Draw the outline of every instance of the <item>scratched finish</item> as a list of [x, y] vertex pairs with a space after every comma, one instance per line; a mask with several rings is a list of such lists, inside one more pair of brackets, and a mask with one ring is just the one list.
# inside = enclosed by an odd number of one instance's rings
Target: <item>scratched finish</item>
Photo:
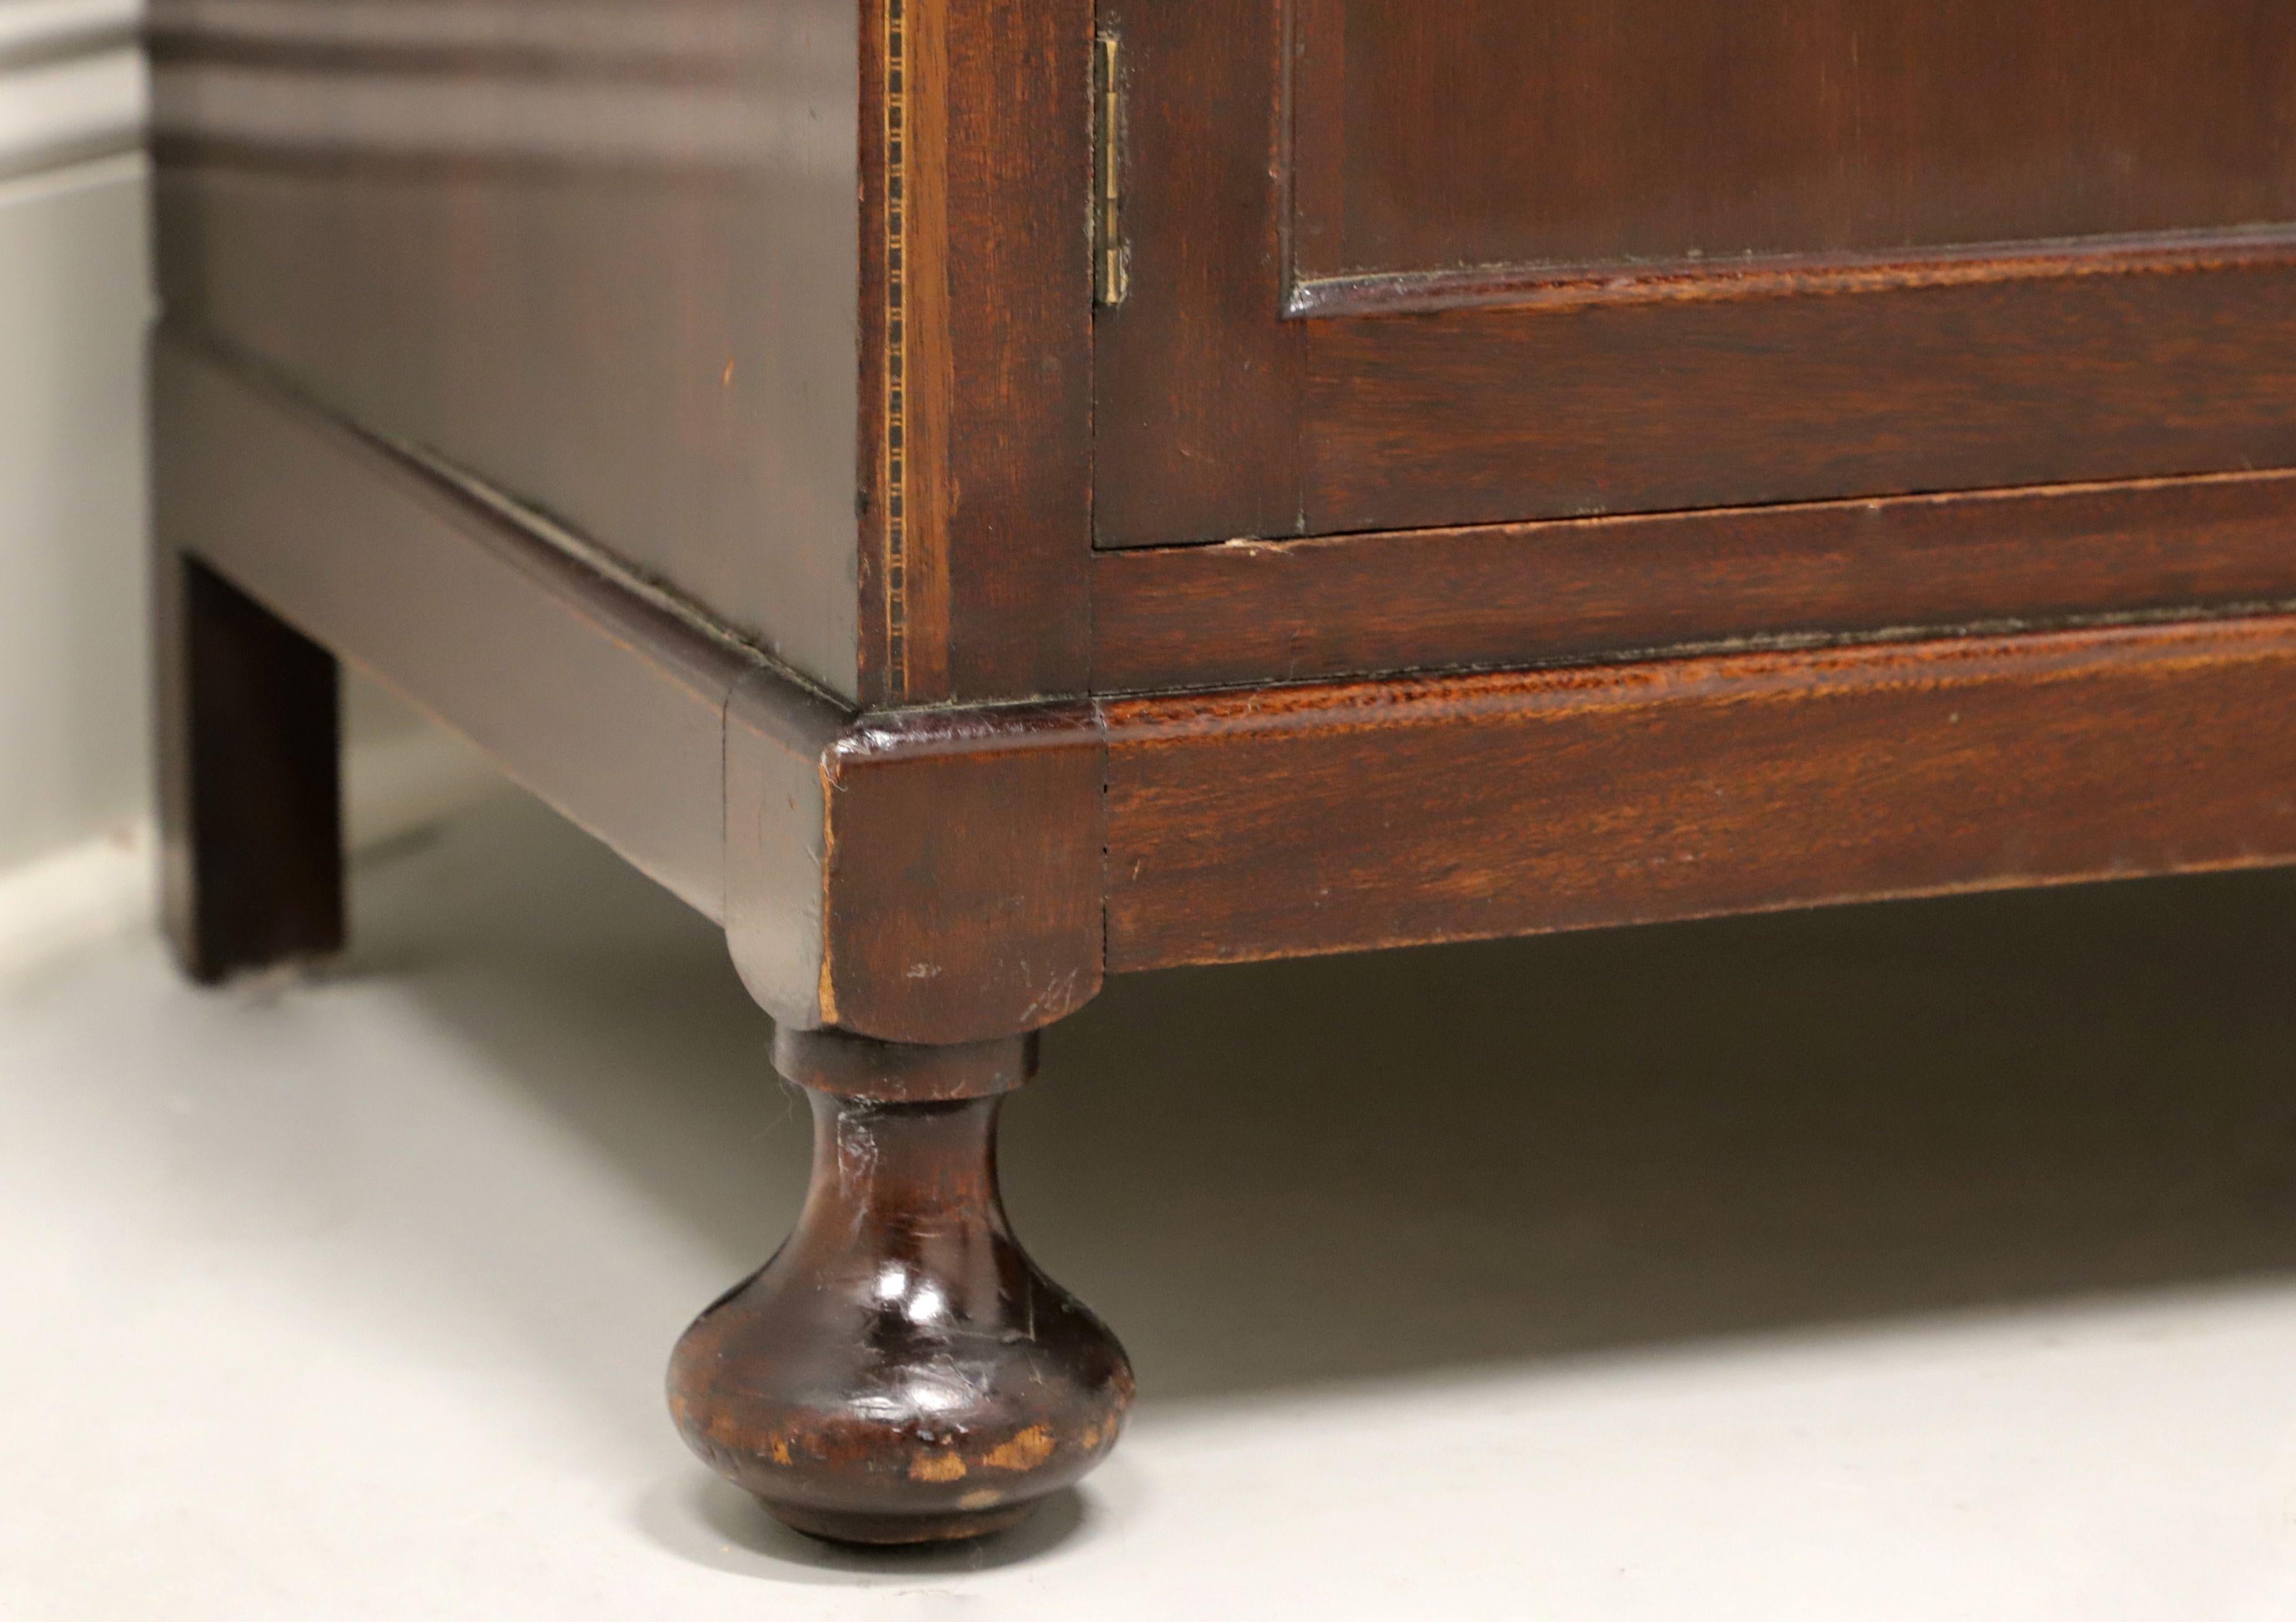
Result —
[[1095, 592], [1095, 683], [1102, 692], [1285, 682], [1459, 668], [1502, 668], [1776, 639], [1830, 639], [2012, 623], [2038, 629], [2086, 618], [2296, 602], [2296, 474], [2279, 472], [1525, 523], [1492, 528], [1401, 530], [1275, 543], [1111, 551], [1099, 555]]
[[1111, 702], [1109, 961], [1111, 971], [1349, 950], [1941, 892], [2284, 863], [2296, 859], [2296, 618], [2189, 624]]
[[[512, 776], [708, 916], [724, 917], [726, 699], [757, 661], [603, 575], [458, 487], [163, 332], [153, 348], [156, 525], [168, 545], [195, 554], [334, 654], [350, 659], [470, 739]], [[828, 708], [791, 687], [791, 710]]]
[[939, 712], [861, 720], [830, 750], [823, 763], [827, 791], [825, 959], [820, 1021], [872, 1037], [920, 1043], [964, 1042], [1037, 1029], [1082, 1006], [1102, 986], [1101, 753], [1097, 729], [1088, 706], [1049, 706], [1002, 711]]
[[[853, 1542], [913, 1543], [973, 1536], [1014, 1524], [1048, 1494], [1075, 1483], [1114, 1446], [1134, 1393], [1124, 1351], [1092, 1313], [1038, 1270], [1011, 1233], [999, 1195], [993, 1142], [1001, 1094], [1034, 1068], [1031, 1042], [986, 1044], [957, 1059], [885, 1049], [832, 1035], [790, 1036], [776, 1042], [775, 1064], [812, 1092], [815, 1143], [811, 1185], [794, 1234], [764, 1270], [702, 1315], [672, 1354], [668, 1403], [682, 1435], [702, 1458], [800, 1530]], [[920, 1066], [945, 1091], [980, 1093], [926, 1102], [889, 1102], [854, 1094], [907, 1092]], [[971, 1090], [953, 1065], [970, 1062]], [[886, 1071], [873, 1090], [871, 1065]]]

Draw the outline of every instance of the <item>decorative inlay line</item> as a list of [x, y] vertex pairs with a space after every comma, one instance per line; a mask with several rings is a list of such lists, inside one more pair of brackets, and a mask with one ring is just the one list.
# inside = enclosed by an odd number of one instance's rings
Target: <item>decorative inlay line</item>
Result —
[[884, 0], [885, 45], [883, 85], [886, 252], [885, 414], [882, 470], [886, 512], [885, 605], [886, 618], [886, 677], [890, 698], [897, 703], [907, 697], [907, 525], [906, 357], [907, 245], [906, 146], [908, 133], [907, 61], [905, 0]]

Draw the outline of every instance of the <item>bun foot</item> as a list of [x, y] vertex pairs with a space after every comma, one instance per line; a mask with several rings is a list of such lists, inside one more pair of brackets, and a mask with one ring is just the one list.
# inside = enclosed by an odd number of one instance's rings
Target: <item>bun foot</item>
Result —
[[1078, 1481], [1112, 1449], [1134, 1394], [1123, 1349], [1094, 1315], [1037, 1269], [1011, 1233], [998, 1193], [994, 1139], [1001, 1096], [1034, 1071], [1034, 1038], [941, 1049], [901, 1047], [829, 1033], [783, 1033], [775, 1041], [775, 1066], [811, 1093], [816, 1139], [809, 1192], [794, 1233], [766, 1268], [703, 1313], [680, 1340], [670, 1361], [669, 1405], [682, 1435], [699, 1455], [792, 1528], [819, 1537], [861, 1544], [914, 1544], [976, 1537], [1016, 1525], [1041, 1499]]
[[1027, 1520], [1038, 1506], [1035, 1498], [995, 1510], [947, 1515], [844, 1513], [816, 1511], [793, 1503], [760, 1495], [760, 1501], [778, 1519], [793, 1528], [824, 1541], [865, 1545], [910, 1545], [964, 1541], [1006, 1530]]

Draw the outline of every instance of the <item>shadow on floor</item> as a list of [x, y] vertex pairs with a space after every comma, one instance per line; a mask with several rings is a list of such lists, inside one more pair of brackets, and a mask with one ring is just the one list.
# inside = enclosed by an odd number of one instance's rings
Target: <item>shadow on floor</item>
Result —
[[[1144, 1405], [1727, 1334], [2213, 1281], [2296, 1268], [2296, 874], [2255, 874], [1912, 904], [1126, 979], [1047, 1039], [1046, 1077], [1010, 1109], [1004, 1171], [1016, 1225], [1042, 1261], [1114, 1323], [1139, 1365]], [[362, 875], [355, 974], [391, 973], [722, 1257], [727, 1282], [761, 1262], [794, 1212], [805, 1170], [803, 1115], [766, 1069], [767, 1026], [739, 988], [714, 930], [545, 814], [522, 803], [487, 811], [441, 842]]]

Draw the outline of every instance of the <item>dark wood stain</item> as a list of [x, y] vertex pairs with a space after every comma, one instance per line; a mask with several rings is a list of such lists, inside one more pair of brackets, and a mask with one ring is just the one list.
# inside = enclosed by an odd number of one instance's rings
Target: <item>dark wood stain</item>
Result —
[[[154, 351], [160, 736], [171, 929], [201, 977], [330, 947], [341, 934], [335, 659], [370, 668], [725, 929], [743, 982], [776, 1022], [776, 1065], [816, 1096], [815, 1183], [791, 1242], [679, 1343], [670, 1400], [694, 1448], [797, 1527], [868, 1542], [964, 1537], [1004, 1526], [1108, 1452], [1132, 1393], [1121, 1349], [1014, 1241], [995, 1178], [996, 1103], [1031, 1070], [1034, 1032], [1093, 997], [1107, 972], [1968, 889], [2296, 861], [2296, 233], [2288, 230], [2296, 22], [2264, 0], [1971, 1], [1261, 0], [1226, 5], [1123, 0], [644, 0], [407, 7], [158, 0], [153, 23], [163, 333]], [[1130, 298], [1091, 313], [1089, 89], [1097, 29], [1123, 38]]]
[[1603, 668], [1109, 703], [1109, 967], [1112, 971], [1507, 935], [1938, 892], [2287, 862], [2296, 858], [2296, 618], [2258, 619], [1801, 652], [1765, 653]]
[[1095, 592], [1095, 682], [1105, 692], [1308, 680], [1410, 670], [1517, 667], [1761, 638], [1832, 637], [2012, 622], [2039, 626], [2087, 617], [2296, 600], [2296, 474], [2278, 472], [2203, 478], [1351, 536], [1269, 544], [1143, 549], [1103, 554]]
[[1645, 265], [1790, 253], [1866, 251], [2170, 232], [2296, 220], [2296, 14], [2276, 0], [1743, 0], [1726, 7], [1673, 0], [1319, 0], [1303, 25], [1295, 96], [1301, 122], [1344, 130], [1344, 142], [1302, 141], [1298, 152], [1302, 274], [1418, 271], [1465, 265]]
[[2296, 463], [2296, 266], [2022, 281], [1810, 298], [1546, 311], [1465, 310], [1420, 318], [1310, 323], [1306, 493], [1310, 531], [1328, 532], [2230, 471]]
[[159, 279], [169, 321], [250, 354], [375, 431], [421, 446], [573, 528], [846, 698], [856, 695], [857, 23], [848, 0], [728, 6], [709, 0], [615, 0], [576, 9], [488, 1], [431, 7], [229, 6], [201, 0], [158, 0], [152, 9]]
[[1122, 306], [1099, 312], [1095, 333], [1095, 530], [1102, 545], [1124, 545], [1293, 533], [1300, 521], [1296, 437], [1302, 333], [1278, 320], [1285, 228], [1280, 192], [1270, 184], [1270, 154], [1282, 137], [1282, 17], [1268, 4], [1200, 5], [1107, 0], [1103, 22], [1124, 41], [1126, 120], [1125, 217], [1132, 256], [1131, 294]]
[[[2296, 25], [2259, 0], [2185, 6], [1915, 6], [1903, 0], [1761, 1], [1744, 15], [1663, 0], [1525, 10], [1509, 0], [1430, 8], [1380, 0], [1265, 0], [1254, 7], [1145, 9], [1127, 20], [1132, 83], [1134, 295], [1101, 322], [1096, 536], [1103, 547], [1163, 545], [2217, 472], [2296, 464], [2294, 143], [2277, 113], [2296, 81]], [[1263, 62], [1268, 28], [1288, 28], [1296, 68], [1287, 86]]]
[[1001, 1094], [1034, 1073], [1033, 1039], [936, 1052], [784, 1031], [775, 1041], [775, 1067], [811, 1093], [815, 1125], [813, 1178], [797, 1230], [765, 1269], [708, 1309], [681, 1339], [670, 1362], [668, 1397], [677, 1428], [701, 1457], [800, 1529], [849, 1542], [901, 1544], [980, 1536], [1014, 1524], [1045, 1496], [1078, 1480], [1113, 1448], [1134, 1396], [1133, 1374], [1120, 1346], [1095, 1315], [1037, 1267], [1012, 1234], [998, 1191], [994, 1139]]
[[939, 1044], [1037, 1029], [1084, 1005], [1102, 987], [1102, 748], [1088, 705], [864, 718], [832, 746], [822, 764], [827, 795], [825, 880], [827, 885], [823, 1019], [843, 1028], [891, 1040]]
[[177, 962], [198, 982], [217, 983], [239, 972], [336, 952], [346, 938], [338, 673], [332, 656], [164, 538], [155, 556], [156, 692], [164, 922]]
[[724, 712], [726, 692], [755, 667], [754, 659], [648, 602], [428, 473], [264, 382], [236, 373], [178, 338], [164, 334], [154, 348], [155, 500], [163, 533], [321, 644], [377, 676], [414, 705], [455, 727], [527, 787], [710, 918], [724, 918]]
[[[873, 153], [900, 152], [906, 210], [884, 213], [884, 174], [876, 174], [864, 214], [870, 300], [864, 306], [865, 392], [883, 405], [894, 397], [885, 361], [890, 338], [900, 334], [901, 455], [884, 457], [885, 421], [865, 424], [865, 459], [873, 470], [898, 464], [901, 483], [873, 478], [864, 551], [864, 699], [875, 706], [1017, 699], [1081, 691], [1087, 671], [1093, 349], [1088, 244], [1078, 219], [1089, 179], [1090, 0], [865, 0], [872, 32], [871, 102], [862, 125]], [[898, 11], [906, 141], [890, 144], [883, 115], [893, 11]], [[902, 222], [903, 283], [898, 320], [887, 291], [888, 218]], [[898, 559], [892, 518], [899, 503]]]
[[[1101, 986], [1101, 746], [1089, 707], [1070, 705], [856, 717], [730, 642], [720, 640], [281, 391], [169, 338], [157, 348], [158, 489], [168, 544], [221, 570], [299, 630], [378, 674], [413, 702], [459, 729], [535, 792], [726, 929], [744, 983], [778, 1020], [898, 1040], [961, 1043], [1030, 1031], [1082, 1005]], [[226, 741], [272, 748], [263, 707], [209, 698]], [[254, 793], [286, 777], [214, 765], [217, 796]], [[316, 739], [295, 733], [275, 741], [297, 770], [316, 771]], [[217, 645], [215, 657], [287, 657], [251, 632]], [[193, 863], [184, 879], [237, 885], [234, 867]], [[303, 800], [283, 795], [250, 809], [300, 817]], [[312, 849], [333, 850], [332, 824], [299, 832]], [[289, 687], [281, 715], [299, 725], [305, 700]]]

